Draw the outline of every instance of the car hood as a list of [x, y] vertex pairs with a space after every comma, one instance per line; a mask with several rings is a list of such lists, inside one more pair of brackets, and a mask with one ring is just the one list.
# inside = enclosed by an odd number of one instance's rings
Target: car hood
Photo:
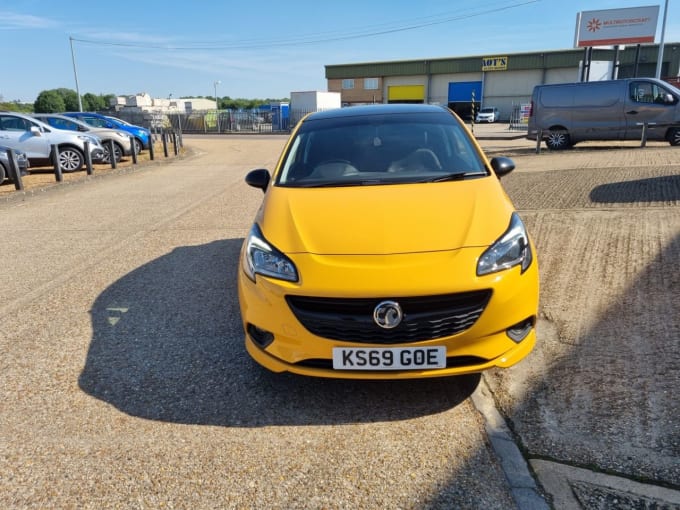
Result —
[[284, 253], [308, 253], [324, 255], [378, 255], [441, 251], [490, 245], [508, 228], [513, 207], [495, 176], [463, 181], [432, 183], [330, 188], [291, 188], [274, 186], [269, 189], [257, 219], [267, 240]]

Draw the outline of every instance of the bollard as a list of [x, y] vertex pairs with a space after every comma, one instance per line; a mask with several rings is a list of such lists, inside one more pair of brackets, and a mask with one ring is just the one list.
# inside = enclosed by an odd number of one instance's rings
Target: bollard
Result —
[[537, 139], [536, 147], [536, 151], [535, 149], [536, 154], [540, 154], [541, 149], [540, 146], [542, 141], [543, 135], [543, 134], [542, 130], [539, 129], [538, 131], [536, 141]]
[[110, 164], [112, 169], [116, 169], [117, 165], [114, 148], [114, 144], [113, 139], [109, 139], [106, 143], [108, 147]]
[[168, 155], [167, 138], [167, 133], [164, 131], [162, 135], [162, 137], [163, 149], [165, 158], [167, 158], [169, 154]]
[[84, 141], [84, 155], [87, 175], [92, 175], [93, 171], [91, 154], [90, 143], [89, 141]]
[[642, 148], [646, 147], [647, 141], [647, 134], [648, 124], [649, 123], [645, 122], [642, 125], [642, 132], [641, 143], [640, 147]]
[[175, 156], [178, 156], [179, 152], [178, 141], [177, 135], [174, 131], [172, 134], [172, 138], [173, 150]]
[[52, 143], [51, 147], [50, 158], [53, 164], [54, 168], [55, 178], [57, 182], [63, 182], [63, 177], [62, 170], [59, 163], [59, 153], [58, 146]]
[[136, 147], [135, 140], [134, 136], [129, 136], [132, 149], [132, 159], [133, 165], [136, 165], [138, 161], [137, 158], [137, 152], [135, 148]]
[[150, 136], [149, 143], [149, 154], [150, 160], [154, 161], [155, 156], [154, 152], [154, 148], [155, 136], [152, 140]]
[[7, 151], [9, 166], [9, 175], [13, 182], [16, 190], [23, 191], [24, 189], [21, 173], [17, 162], [16, 155], [12, 149], [8, 148]]

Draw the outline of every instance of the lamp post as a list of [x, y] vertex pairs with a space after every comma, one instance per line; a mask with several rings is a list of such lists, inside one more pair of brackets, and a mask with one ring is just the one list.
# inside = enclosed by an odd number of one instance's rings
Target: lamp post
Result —
[[80, 113], [83, 111], [82, 100], [80, 93], [75, 57], [73, 45], [73, 38], [69, 37], [72, 59], [74, 73], [76, 89], [78, 98], [78, 104]]
[[213, 83], [214, 87], [215, 107], [216, 111], [217, 127], [217, 131], [219, 134], [220, 130], [219, 107], [217, 93], [217, 85], [222, 83], [219, 79]]

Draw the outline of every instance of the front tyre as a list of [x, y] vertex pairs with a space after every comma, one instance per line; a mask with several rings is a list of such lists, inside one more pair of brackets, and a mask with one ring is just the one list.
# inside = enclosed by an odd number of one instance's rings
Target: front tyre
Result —
[[[118, 162], [122, 159], [123, 155], [123, 148], [118, 144], [114, 142], [113, 146], [114, 150], [115, 161]], [[111, 162], [109, 154], [109, 144], [104, 142], [103, 146], [104, 154], [102, 162], [107, 164]]]
[[79, 170], [83, 167], [84, 161], [84, 156], [78, 149], [71, 147], [64, 147], [59, 150], [58, 160], [61, 171], [65, 173], [72, 172]]
[[142, 141], [136, 138], [135, 137], [133, 142], [134, 144], [133, 150], [135, 151], [135, 154], [139, 154], [143, 149], [143, 145]]
[[674, 128], [672, 129], [671, 129], [668, 136], [668, 140], [671, 146], [680, 146], [680, 128]]
[[561, 131], [550, 131], [545, 139], [545, 143], [549, 150], [563, 150], [570, 147], [571, 145], [569, 134], [565, 131], [559, 130]]

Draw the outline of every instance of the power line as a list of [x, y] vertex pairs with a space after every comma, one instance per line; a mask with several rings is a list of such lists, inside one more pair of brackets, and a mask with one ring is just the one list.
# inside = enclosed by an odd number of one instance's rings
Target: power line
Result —
[[223, 50], [250, 49], [266, 47], [308, 45], [372, 37], [420, 29], [432, 26], [444, 24], [512, 9], [541, 1], [542, 0], [525, 0], [523, 1], [470, 13], [464, 14], [459, 10], [454, 13], [450, 12], [412, 19], [409, 25], [397, 25], [401, 22], [388, 23], [370, 26], [347, 33], [338, 32], [337, 35], [319, 34], [310, 34], [295, 38], [273, 39], [265, 40], [261, 39], [241, 40], [235, 43], [211, 42], [203, 42], [187, 43], [191, 46], [179, 46], [158, 44], [100, 41], [70, 37], [71, 40], [92, 45], [166, 50], [171, 51], [194, 50]]

